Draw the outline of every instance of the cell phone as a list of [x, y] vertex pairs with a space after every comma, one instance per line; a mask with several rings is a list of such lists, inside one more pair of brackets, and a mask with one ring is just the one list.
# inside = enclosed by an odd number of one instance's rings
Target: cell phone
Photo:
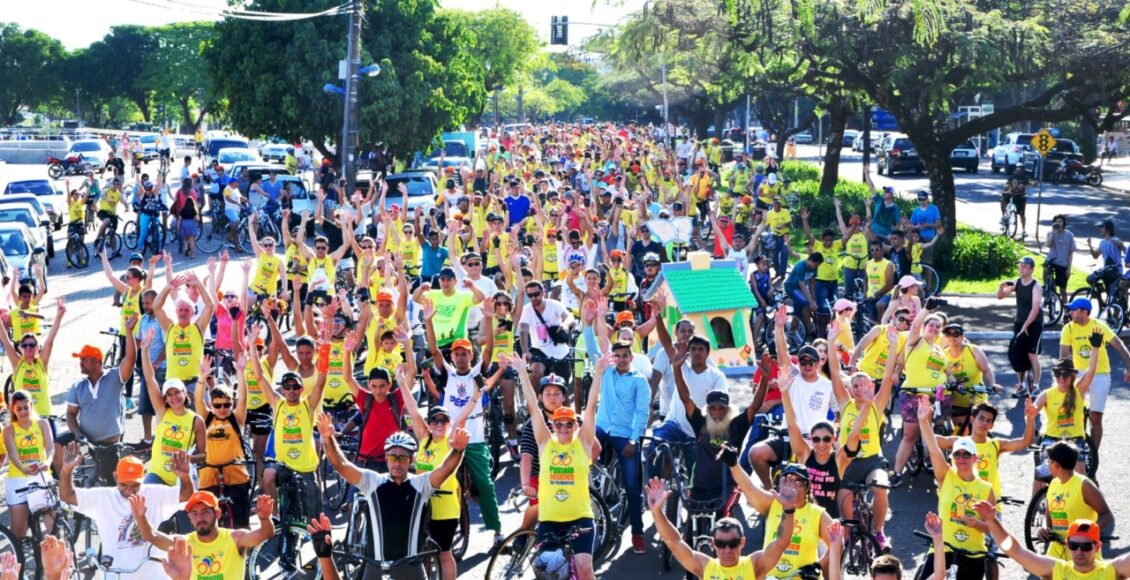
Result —
[[1005, 283], [1004, 281], [1004, 286], [1006, 286], [1010, 287], [1015, 285], [1015, 282], [1013, 281], [1006, 281]]

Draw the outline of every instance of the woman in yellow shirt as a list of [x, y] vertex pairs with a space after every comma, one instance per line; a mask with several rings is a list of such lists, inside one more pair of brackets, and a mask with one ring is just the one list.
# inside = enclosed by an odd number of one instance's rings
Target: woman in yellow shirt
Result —
[[[922, 308], [912, 322], [902, 356], [905, 378], [899, 398], [899, 409], [903, 419], [902, 435], [896, 455], [893, 475], [891, 482], [893, 487], [901, 484], [901, 473], [909, 459], [920, 434], [916, 418], [920, 401], [919, 395], [925, 395], [932, 414], [932, 402], [937, 394], [937, 389], [947, 383], [948, 370], [946, 357], [940, 341], [941, 330], [945, 324], [944, 316]], [[942, 395], [943, 416], [949, 416], [951, 399]]]
[[[197, 463], [205, 459], [204, 445], [197, 443], [206, 441], [206, 431], [203, 419], [187, 407], [188, 393], [184, 381], [174, 378], [166, 380], [159, 391], [149, 349], [154, 340], [155, 332], [151, 328], [143, 338], [141, 346], [145, 350], [141, 357], [146, 386], [155, 411], [155, 424], [151, 455], [143, 483], [173, 485], [177, 481], [172, 458], [178, 452], [189, 453], [190, 461]], [[202, 383], [196, 388], [205, 388]]]
[[25, 391], [31, 397], [33, 409], [39, 416], [44, 417], [51, 415], [50, 387], [47, 369], [50, 361], [54, 341], [62, 325], [62, 319], [66, 310], [63, 298], [58, 298], [55, 321], [45, 341], [41, 343], [36, 335], [29, 333], [21, 333], [13, 331], [13, 336], [20, 338], [14, 345], [8, 336], [9, 328], [0, 319], [0, 344], [7, 355], [13, 371], [11, 377], [13, 384], [13, 390]]
[[540, 542], [578, 526], [591, 530], [570, 541], [579, 580], [591, 580], [595, 579], [592, 562], [596, 539], [593, 529], [593, 514], [588, 482], [590, 465], [595, 459], [592, 455], [593, 444], [596, 440], [595, 414], [603, 375], [612, 364], [614, 355], [610, 352], [597, 362], [589, 397], [580, 425], [575, 411], [566, 405], [558, 408], [551, 417], [554, 427], [551, 432], [538, 405], [538, 398], [531, 381], [523, 358], [514, 356], [504, 359], [518, 374], [526, 401], [540, 455], [540, 467], [538, 493], [539, 513], [538, 536]]
[[[1036, 406], [1043, 414], [1043, 432], [1040, 444], [1042, 450], [1059, 440], [1071, 439], [1080, 451], [1080, 459], [1075, 466], [1076, 472], [1085, 473], [1086, 453], [1090, 451], [1083, 443], [1085, 436], [1085, 401], [1097, 369], [1099, 357], [1091, 356], [1087, 371], [1080, 377], [1076, 378], [1077, 371], [1071, 358], [1063, 359], [1052, 368], [1056, 384], [1040, 393], [1036, 399]], [[1103, 339], [1102, 329], [1096, 328], [1091, 338], [1091, 344], [1100, 343]]]
[[[5, 447], [13, 452], [9, 454], [9, 466], [6, 485], [6, 494], [11, 530], [17, 539], [23, 539], [27, 534], [29, 511], [26, 487], [33, 481], [43, 483], [51, 465], [54, 453], [54, 445], [51, 428], [46, 419], [41, 419], [33, 407], [31, 397], [27, 392], [18, 390], [12, 394], [10, 405], [12, 416], [12, 423], [3, 429]], [[49, 512], [44, 516], [47, 529], [52, 529], [54, 516]]]

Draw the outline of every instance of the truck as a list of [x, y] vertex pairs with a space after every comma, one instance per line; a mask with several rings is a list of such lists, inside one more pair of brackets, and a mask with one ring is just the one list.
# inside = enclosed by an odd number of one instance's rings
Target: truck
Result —
[[[425, 156], [419, 153], [415, 155], [414, 167], [431, 169], [440, 174], [446, 167], [452, 167], [456, 169], [455, 180], [461, 181], [458, 170], [463, 167], [471, 167], [478, 149], [478, 135], [472, 131], [460, 131], [442, 133], [442, 148], [435, 148]], [[441, 153], [443, 157], [443, 168], [439, 167]]]

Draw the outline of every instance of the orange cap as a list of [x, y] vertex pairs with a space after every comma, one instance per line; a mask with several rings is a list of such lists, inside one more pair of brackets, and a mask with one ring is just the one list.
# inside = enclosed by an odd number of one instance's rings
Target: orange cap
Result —
[[616, 249], [611, 251], [609, 255], [611, 259], [612, 258], [616, 258], [617, 257], [622, 258], [624, 257], [624, 253], [622, 250]]
[[262, 346], [266, 346], [265, 341], [263, 337], [257, 337], [255, 341], [254, 346], [258, 347]]
[[73, 353], [71, 357], [78, 358], [93, 358], [101, 361], [103, 358], [103, 352], [98, 348], [91, 345], [86, 345], [77, 353]]
[[1069, 526], [1065, 539], [1075, 536], [1084, 536], [1094, 542], [1101, 542], [1100, 529], [1096, 522], [1086, 519], [1076, 519]]
[[551, 421], [571, 421], [575, 422], [577, 418], [576, 413], [573, 408], [567, 406], [563, 406], [552, 412]]
[[622, 311], [616, 315], [615, 323], [618, 327], [621, 324], [626, 322], [634, 324], [635, 321], [633, 313], [629, 311]]
[[191, 511], [195, 506], [204, 505], [213, 508], [213, 509], [218, 508], [218, 501], [213, 493], [206, 491], [196, 491], [191, 496], [185, 506], [185, 511]]
[[457, 339], [452, 343], [451, 350], [453, 351], [460, 348], [472, 351], [472, 346], [470, 341], [466, 339]]
[[750, 196], [743, 196], [741, 200], [742, 204], [748, 204], [752, 203], [752, 197]]
[[382, 290], [377, 293], [376, 300], [378, 302], [386, 301], [391, 303], [393, 300], [393, 295], [390, 291]]
[[139, 458], [132, 456], [127, 456], [120, 459], [117, 465], [115, 474], [118, 483], [130, 483], [139, 482], [143, 479], [145, 471], [145, 465]]

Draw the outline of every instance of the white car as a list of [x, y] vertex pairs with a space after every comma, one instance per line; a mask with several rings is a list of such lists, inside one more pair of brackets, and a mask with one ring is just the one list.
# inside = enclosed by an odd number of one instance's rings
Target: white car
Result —
[[29, 229], [23, 223], [2, 222], [0, 226], [0, 250], [9, 265], [17, 270], [19, 278], [29, 276], [31, 271], [31, 265], [38, 262], [46, 267], [47, 260], [45, 255], [47, 251], [41, 239], [36, 237], [35, 230]]
[[262, 146], [260, 154], [264, 162], [276, 161], [280, 163], [285, 161], [287, 154], [294, 151], [294, 145], [287, 143], [269, 143]]
[[251, 149], [235, 147], [220, 148], [216, 153], [215, 158], [218, 163], [227, 171], [231, 169], [233, 164], [240, 162], [259, 162], [261, 161], [255, 151]]
[[1024, 153], [1033, 150], [1031, 145], [1032, 133], [1024, 133], [1014, 132], [1005, 135], [997, 146], [992, 149], [990, 161], [990, 168], [993, 173], [999, 173], [1002, 169], [1010, 175], [1018, 164], [1022, 163]]
[[21, 226], [26, 233], [25, 238], [33, 248], [43, 248], [49, 258], [53, 256], [53, 241], [42, 226], [42, 221], [31, 206], [26, 204], [12, 204], [8, 205], [0, 205], [0, 226]]
[[72, 142], [68, 151], [68, 156], [74, 154], [81, 154], [100, 175], [104, 172], [112, 150], [106, 142], [100, 139], [85, 139]]
[[3, 194], [0, 198], [0, 203], [9, 203], [16, 199], [34, 206], [37, 212], [46, 215], [53, 224], [56, 230], [60, 228], [67, 213], [67, 204], [66, 193], [59, 187], [47, 180], [34, 179], [10, 182], [4, 189]]

